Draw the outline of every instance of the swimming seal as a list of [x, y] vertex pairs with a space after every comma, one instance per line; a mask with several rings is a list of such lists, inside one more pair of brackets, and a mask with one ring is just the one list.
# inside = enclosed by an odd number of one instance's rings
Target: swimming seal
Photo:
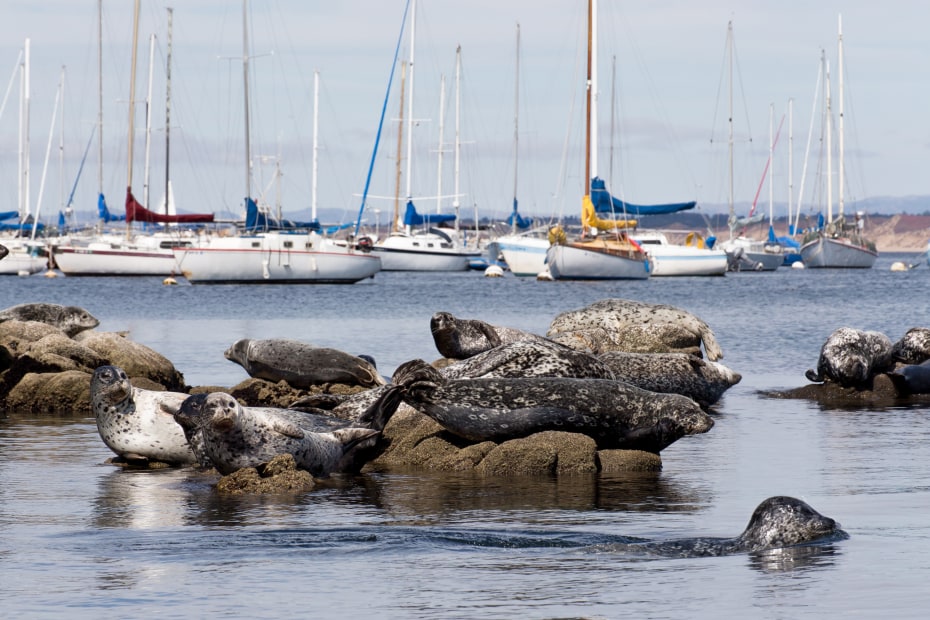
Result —
[[367, 428], [345, 426], [323, 430], [300, 412], [265, 408], [243, 408], [232, 395], [215, 391], [204, 398], [200, 407], [200, 423], [204, 452], [212, 464], [221, 474], [226, 475], [245, 467], [256, 467], [269, 461], [278, 454], [292, 454], [299, 468], [319, 477], [337, 472], [352, 471], [361, 465], [354, 458], [360, 449], [372, 445], [381, 432]]
[[695, 538], [667, 541], [646, 541], [596, 546], [597, 550], [643, 551], [665, 556], [688, 557], [719, 556], [740, 553], [754, 553], [797, 546], [831, 542], [848, 539], [848, 535], [835, 520], [820, 513], [802, 500], [786, 496], [775, 496], [762, 501], [754, 511], [745, 530], [736, 538]]
[[454, 359], [465, 359], [507, 343], [523, 340], [537, 340], [543, 337], [519, 329], [496, 326], [477, 319], [460, 319], [447, 312], [437, 312], [431, 318], [430, 327], [436, 348], [443, 357]]
[[643, 389], [655, 392], [680, 394], [691, 398], [706, 408], [718, 402], [724, 392], [741, 381], [741, 375], [720, 363], [706, 360], [684, 353], [646, 353], [606, 352], [598, 356], [613, 372], [617, 380], [621, 380]]
[[403, 401], [440, 423], [449, 432], [471, 441], [504, 441], [548, 430], [584, 433], [593, 438], [601, 449], [626, 448], [657, 453], [685, 435], [707, 432], [715, 424], [695, 401], [680, 395], [648, 392], [621, 382], [604, 379], [547, 378], [486, 378], [447, 380], [434, 368], [422, 360], [413, 360], [402, 365], [394, 372], [393, 383], [401, 388]]
[[65, 306], [49, 303], [27, 303], [10, 307], [0, 311], [0, 322], [11, 320], [40, 322], [57, 327], [69, 337], [73, 337], [80, 332], [97, 327], [100, 322], [86, 310], [75, 306]]
[[283, 380], [293, 387], [303, 389], [316, 385], [332, 383], [370, 387], [386, 383], [372, 363], [367, 360], [333, 348], [321, 347], [290, 339], [241, 339], [229, 347], [224, 354], [227, 359], [241, 365], [251, 377], [277, 382]]
[[901, 338], [892, 345], [892, 356], [894, 360], [902, 362], [906, 364], [919, 364], [930, 359], [930, 328], [916, 327], [909, 329]]
[[852, 387], [866, 385], [875, 374], [889, 369], [892, 365], [892, 345], [889, 338], [880, 332], [860, 330], [848, 327], [840, 327], [830, 335], [822, 346], [816, 370], [808, 369], [804, 375], [812, 382], [832, 381], [844, 387]]
[[187, 464], [196, 462], [196, 458], [180, 425], [175, 422], [172, 414], [189, 395], [181, 393], [154, 391], [133, 387], [127, 375], [121, 368], [110, 365], [98, 367], [93, 373], [90, 390], [91, 402], [99, 434], [106, 445], [118, 455], [128, 460], [144, 460], [175, 464]]
[[600, 347], [593, 352], [600, 353], [608, 350], [649, 353], [682, 352], [702, 356], [701, 344], [708, 360], [715, 361], [724, 356], [711, 328], [705, 322], [689, 312], [673, 306], [612, 298], [595, 302], [584, 308], [560, 313], [550, 324], [547, 336], [568, 344], [572, 339], [571, 335], [581, 333], [580, 339], [585, 340], [584, 333], [593, 330], [605, 330], [609, 340], [605, 341], [602, 336], [595, 339]]
[[440, 369], [440, 373], [447, 379], [491, 377], [505, 378], [526, 377], [562, 377], [615, 379], [615, 374], [609, 366], [593, 355], [544, 339], [519, 341], [501, 345]]

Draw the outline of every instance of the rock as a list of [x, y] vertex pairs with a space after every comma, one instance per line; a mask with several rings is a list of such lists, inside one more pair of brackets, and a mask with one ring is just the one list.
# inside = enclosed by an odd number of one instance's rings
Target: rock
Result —
[[660, 456], [656, 454], [637, 450], [602, 450], [598, 452], [599, 471], [606, 473], [626, 472], [635, 471], [662, 471], [662, 462]]
[[545, 431], [524, 438], [505, 441], [489, 452], [487, 456], [475, 468], [479, 473], [497, 475], [555, 474], [559, 475], [585, 473], [596, 473], [596, 444], [593, 438], [579, 433], [569, 433], [558, 431]]
[[290, 454], [283, 454], [277, 456], [260, 468], [243, 468], [219, 479], [216, 487], [219, 492], [236, 495], [252, 494], [301, 493], [311, 490], [315, 485], [312, 477], [308, 472], [298, 469], [294, 457]]
[[147, 346], [132, 341], [118, 333], [87, 331], [79, 334], [75, 337], [76, 341], [96, 352], [106, 359], [106, 364], [120, 367], [131, 377], [144, 377], [164, 386], [169, 391], [186, 391], [183, 377], [170, 360]]
[[821, 384], [811, 384], [789, 390], [772, 390], [759, 392], [762, 396], [780, 399], [803, 399], [813, 401], [824, 407], [834, 409], [857, 409], [900, 405], [902, 401], [918, 403], [930, 402], [930, 394], [906, 394], [899, 391], [885, 372], [872, 377], [867, 384], [856, 387], [845, 387], [829, 381]]
[[5, 399], [6, 408], [17, 411], [46, 414], [70, 414], [82, 416], [92, 416], [90, 402], [90, 384], [91, 374], [83, 371], [71, 370], [70, 371], [47, 373], [28, 373], [10, 390]]

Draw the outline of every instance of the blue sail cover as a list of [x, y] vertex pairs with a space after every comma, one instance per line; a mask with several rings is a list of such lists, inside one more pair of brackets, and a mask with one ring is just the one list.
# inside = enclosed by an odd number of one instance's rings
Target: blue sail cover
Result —
[[18, 217], [19, 213], [18, 211], [9, 211], [5, 212], [0, 212], [0, 221], [4, 221], [10, 219]]
[[508, 224], [519, 229], [528, 229], [532, 224], [534, 218], [521, 216], [518, 212], [518, 202], [516, 198], [514, 198], [513, 205], [513, 210], [507, 221]]
[[658, 215], [675, 213], [686, 210], [692, 209], [696, 206], [696, 202], [675, 203], [648, 205], [639, 205], [623, 201], [613, 197], [608, 192], [602, 179], [596, 177], [591, 180], [591, 198], [597, 213], [610, 213], [616, 215], [622, 214], [633, 215]]
[[320, 230], [320, 223], [316, 220], [308, 222], [299, 222], [288, 220], [277, 220], [266, 215], [260, 212], [255, 202], [252, 198], [246, 197], [246, 213], [245, 230], [253, 232], [275, 230], [292, 230], [299, 229]]
[[109, 211], [106, 204], [105, 198], [103, 193], [98, 194], [98, 216], [104, 223], [125, 221], [126, 217], [125, 215], [112, 215]]
[[[0, 222], [0, 230], [17, 230], [27, 232], [32, 231], [34, 227], [31, 222], [13, 224]], [[40, 222], [35, 226], [36, 230], [40, 231], [44, 229], [44, 225]]]
[[405, 226], [414, 226], [431, 225], [454, 221], [457, 217], [453, 214], [432, 214], [422, 215], [418, 214], [411, 199], [407, 203], [403, 222]]

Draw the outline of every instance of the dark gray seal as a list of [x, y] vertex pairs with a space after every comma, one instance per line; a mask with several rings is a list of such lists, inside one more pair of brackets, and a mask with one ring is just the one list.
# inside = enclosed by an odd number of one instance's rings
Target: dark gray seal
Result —
[[684, 436], [709, 431], [714, 422], [695, 401], [680, 395], [648, 392], [619, 381], [602, 379], [548, 378], [488, 378], [447, 380], [434, 368], [422, 360], [413, 360], [400, 366], [394, 374], [393, 384], [399, 387], [404, 401], [436, 421], [451, 433], [472, 441], [504, 441], [550, 430], [584, 433], [593, 438], [601, 449], [636, 449], [656, 453]]
[[245, 467], [255, 467], [267, 463], [278, 454], [291, 454], [299, 467], [318, 477], [338, 472], [353, 471], [360, 466], [355, 457], [360, 450], [373, 445], [380, 433], [374, 429], [347, 426], [318, 430], [320, 426], [310, 423], [300, 412], [267, 408], [245, 408], [231, 395], [221, 392], [213, 392], [203, 400], [200, 413], [202, 438], [204, 451], [210, 462], [221, 474], [226, 475]]
[[930, 328], [916, 327], [909, 329], [901, 338], [892, 345], [892, 357], [895, 361], [899, 361], [906, 364], [920, 364], [930, 358]]
[[895, 387], [905, 394], [925, 394], [930, 393], [930, 359], [919, 364], [910, 364], [901, 366], [891, 371], [889, 375]]
[[90, 389], [91, 403], [99, 433], [103, 441], [113, 452], [129, 461], [147, 460], [173, 464], [187, 464], [196, 462], [196, 458], [188, 443], [182, 428], [174, 419], [172, 415], [189, 395], [181, 393], [146, 390], [132, 386], [126, 372], [115, 366], [101, 366], [96, 369], [92, 377]]
[[643, 389], [655, 392], [680, 394], [691, 398], [706, 408], [716, 403], [724, 392], [741, 381], [741, 375], [720, 363], [706, 360], [684, 353], [644, 353], [606, 352], [598, 356], [613, 372], [617, 380], [621, 380]]
[[803, 545], [822, 544], [850, 538], [834, 519], [821, 514], [804, 501], [792, 497], [778, 496], [768, 498], [759, 504], [753, 513], [745, 530], [736, 538], [715, 538], [707, 537], [665, 541], [646, 541], [601, 545], [594, 547], [599, 551], [643, 551], [664, 556], [685, 557], [719, 556], [740, 553], [754, 553]]
[[841, 327], [834, 331], [822, 346], [816, 370], [808, 369], [804, 375], [811, 381], [816, 382], [831, 381], [845, 387], [853, 387], [866, 385], [874, 375], [892, 367], [892, 343], [886, 335], [875, 331], [865, 331], [847, 327]]
[[49, 303], [26, 303], [13, 306], [0, 311], [0, 322], [11, 320], [40, 322], [57, 327], [68, 336], [72, 337], [81, 332], [98, 326], [100, 322], [86, 310], [75, 306], [65, 306]]
[[519, 329], [497, 326], [475, 319], [460, 319], [447, 312], [437, 312], [431, 318], [430, 327], [436, 348], [443, 357], [454, 359], [465, 359], [507, 343], [523, 340], [537, 340], [543, 337]]
[[290, 339], [241, 339], [228, 348], [224, 354], [225, 358], [241, 365], [252, 377], [277, 382], [283, 380], [293, 387], [303, 389], [328, 383], [333, 383], [371, 387], [386, 383], [372, 363], [365, 359], [333, 348], [321, 347]]
[[[551, 323], [546, 336], [567, 344], [577, 338], [585, 340], [586, 332], [594, 331], [599, 335], [593, 341], [599, 344], [596, 353], [601, 353], [609, 350], [648, 353], [682, 352], [701, 356], [703, 352], [709, 360], [716, 361], [724, 356], [711, 328], [695, 315], [673, 306], [621, 299], [605, 299], [593, 303], [584, 308], [560, 313]], [[609, 340], [605, 341], [599, 330], [604, 330]]]
[[607, 363], [590, 354], [544, 339], [506, 343], [440, 369], [440, 373], [447, 379], [490, 377], [504, 378], [527, 377], [563, 377], [615, 379], [614, 373]]

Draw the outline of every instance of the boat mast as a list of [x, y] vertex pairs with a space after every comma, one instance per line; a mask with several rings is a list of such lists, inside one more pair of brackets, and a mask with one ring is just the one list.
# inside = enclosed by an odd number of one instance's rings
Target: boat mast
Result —
[[140, 0], [135, 0], [134, 6], [133, 37], [131, 61], [130, 91], [129, 104], [128, 142], [127, 153], [127, 197], [131, 191], [132, 183], [133, 161], [134, 123], [135, 87], [136, 77], [138, 33], [140, 6]]
[[413, 115], [414, 62], [415, 54], [415, 37], [416, 15], [416, 0], [413, 0], [412, 5], [411, 19], [409, 73], [408, 88], [407, 114], [408, 120], [407, 128], [406, 187], [406, 197], [408, 201], [412, 200], [412, 143]]
[[789, 126], [788, 149], [788, 170], [787, 179], [788, 193], [787, 200], [788, 226], [787, 235], [793, 235], [794, 228], [791, 226], [793, 213], [793, 98], [789, 98], [788, 103], [788, 118]]
[[596, 151], [597, 147], [596, 138], [597, 116], [596, 104], [597, 100], [596, 74], [596, 47], [597, 43], [596, 36], [596, 0], [588, 0], [588, 34], [587, 67], [586, 116], [586, 144], [585, 167], [585, 194], [590, 195], [592, 178], [597, 174]]
[[394, 210], [391, 230], [397, 233], [400, 229], [400, 190], [402, 170], [402, 160], [404, 117], [404, 108], [406, 73], [407, 62], [403, 60], [401, 68], [400, 102], [399, 107], [400, 111], [398, 129], [396, 161], [395, 180], [395, 191]]
[[317, 221], [317, 190], [318, 168], [318, 124], [319, 102], [319, 70], [314, 70], [314, 102], [313, 125], [313, 140], [312, 159], [311, 182], [311, 221]]
[[171, 82], [172, 38], [173, 12], [173, 8], [167, 6], [167, 47], [166, 70], [166, 95], [165, 118], [165, 215], [169, 215], [171, 210], [172, 196], [170, 184], [170, 140]]
[[251, 157], [250, 134], [249, 88], [249, 56], [248, 33], [247, 8], [247, 0], [243, 0], [243, 68], [244, 98], [245, 166], [245, 190], [246, 202], [251, 198]]
[[103, 196], [103, 82], [102, 59], [103, 55], [102, 50], [102, 0], [98, 0], [98, 102], [97, 125], [98, 157], [98, 196]]
[[149, 193], [151, 134], [152, 100], [153, 82], [154, 53], [155, 35], [151, 33], [150, 40], [148, 80], [148, 88], [145, 103], [145, 151], [144, 166], [143, 199], [142, 203], [148, 208], [150, 203], [149, 198]]
[[728, 202], [730, 237], [732, 239], [736, 222], [735, 213], [734, 178], [734, 139], [733, 116], [733, 28], [732, 19], [728, 23], [727, 43], [728, 63]]
[[769, 220], [770, 228], [773, 224], [774, 194], [774, 148], [775, 144], [774, 123], [774, 104], [770, 102], [770, 123], [769, 142], [770, 146], [769, 151], [768, 180], [769, 216]]
[[28, 218], [30, 210], [29, 206], [30, 202], [29, 180], [30, 162], [29, 133], [30, 90], [30, 49], [31, 45], [30, 39], [26, 38], [24, 44], [23, 60], [20, 70], [20, 113], [19, 118], [20, 122], [19, 133], [19, 182], [18, 186], [20, 221], [24, 221]]
[[453, 206], [455, 215], [454, 226], [456, 231], [458, 231], [459, 210], [460, 204], [459, 198], [460, 192], [460, 154], [461, 150], [460, 129], [460, 113], [461, 91], [460, 85], [461, 79], [461, 46], [458, 45], [456, 51], [456, 62], [455, 85], [456, 98], [455, 105], [455, 135], [454, 158], [454, 171]]
[[445, 76], [441, 74], [440, 79], [439, 121], [438, 149], [437, 156], [437, 186], [436, 209], [437, 214], [441, 213], [443, 179], [442, 174], [443, 153], [444, 123], [445, 95], [446, 89]]
[[838, 18], [838, 78], [839, 82], [838, 87], [838, 152], [839, 156], [838, 177], [838, 217], [842, 219], [844, 215], [844, 190], [845, 176], [844, 153], [844, 74], [843, 51], [842, 20], [841, 15]]
[[825, 120], [826, 124], [827, 164], [827, 224], [832, 223], [833, 219], [832, 192], [833, 192], [832, 165], [832, 114], [831, 91], [829, 61], [825, 61], [826, 65], [825, 72], [825, 89], [826, 103]]
[[[516, 29], [515, 79], [514, 106], [514, 170], [513, 201], [513, 211], [516, 216], [518, 208], [518, 200], [517, 196], [518, 186], [518, 166], [519, 144], [519, 84], [520, 52], [520, 26], [517, 22]], [[512, 217], [511, 230], [512, 234], [516, 233], [517, 226], [516, 217]]]

